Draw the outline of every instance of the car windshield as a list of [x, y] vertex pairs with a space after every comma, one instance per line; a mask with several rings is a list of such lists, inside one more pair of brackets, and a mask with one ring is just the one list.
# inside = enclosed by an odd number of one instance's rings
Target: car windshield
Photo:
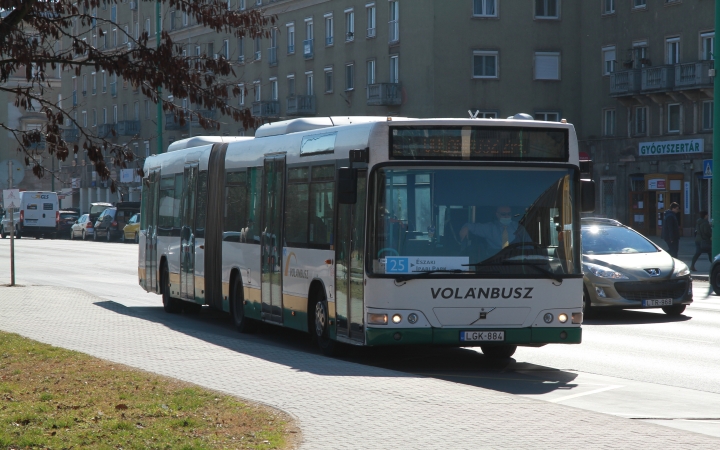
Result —
[[78, 216], [77, 214], [69, 213], [60, 213], [60, 218], [62, 219], [66, 219], [75, 220], [79, 217]]
[[544, 277], [549, 272], [553, 274], [579, 274], [579, 252], [573, 239], [579, 223], [573, 208], [574, 170], [564, 168], [511, 168], [489, 167], [455, 168], [385, 167], [373, 173], [374, 205], [370, 211], [368, 271], [377, 274], [417, 274], [433, 271], [455, 271], [492, 277], [499, 274]]
[[635, 231], [631, 229], [619, 226], [585, 225], [581, 229], [582, 249], [583, 254], [588, 255], [618, 254], [639, 253], [652, 253], [660, 251], [647, 239]]
[[92, 205], [90, 211], [90, 215], [94, 215], [92, 216], [98, 215], [111, 206], [107, 205]]

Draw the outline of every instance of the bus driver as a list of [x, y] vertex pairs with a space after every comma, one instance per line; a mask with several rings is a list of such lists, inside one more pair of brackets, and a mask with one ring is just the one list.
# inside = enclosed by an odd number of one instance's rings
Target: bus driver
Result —
[[488, 245], [488, 249], [494, 254], [513, 243], [528, 242], [532, 242], [531, 238], [523, 226], [512, 220], [512, 209], [508, 206], [498, 206], [496, 210], [496, 220], [486, 223], [465, 223], [459, 232], [459, 236], [461, 240], [465, 240], [469, 232], [486, 240]]

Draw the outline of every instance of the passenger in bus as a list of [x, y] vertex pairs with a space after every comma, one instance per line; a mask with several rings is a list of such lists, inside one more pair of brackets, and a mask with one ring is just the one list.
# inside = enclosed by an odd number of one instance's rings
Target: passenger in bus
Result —
[[503, 205], [497, 207], [495, 214], [496, 220], [486, 223], [465, 223], [459, 232], [460, 239], [464, 241], [468, 236], [468, 232], [485, 239], [489, 251], [494, 254], [511, 244], [527, 242], [533, 242], [525, 228], [517, 222], [513, 220], [512, 207]]

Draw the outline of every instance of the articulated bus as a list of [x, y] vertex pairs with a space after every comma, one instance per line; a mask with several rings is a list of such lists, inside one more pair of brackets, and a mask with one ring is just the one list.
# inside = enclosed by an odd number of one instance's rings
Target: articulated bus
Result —
[[582, 179], [576, 134], [572, 124], [535, 121], [525, 114], [506, 119], [410, 119], [391, 117], [337, 117], [296, 119], [260, 126], [255, 137], [195, 137], [172, 143], [166, 153], [147, 158], [144, 169], [139, 257], [139, 281], [145, 290], [161, 294], [165, 311], [198, 313], [204, 305], [229, 313], [239, 332], [251, 332], [261, 321], [312, 333], [325, 354], [336, 354], [344, 345], [373, 346], [420, 344], [479, 347], [489, 357], [510, 357], [518, 347], [581, 343], [583, 285], [580, 252], [580, 213], [594, 206], [594, 184]]

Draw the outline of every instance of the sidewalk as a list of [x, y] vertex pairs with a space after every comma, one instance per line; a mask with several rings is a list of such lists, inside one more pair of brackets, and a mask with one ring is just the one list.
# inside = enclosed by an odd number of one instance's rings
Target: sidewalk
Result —
[[[678, 258], [689, 266], [691, 266], [692, 259], [695, 253], [695, 238], [691, 236], [689, 237], [680, 237]], [[691, 273], [693, 280], [708, 281], [709, 277], [709, 272], [711, 264], [708, 259], [707, 254], [702, 254], [695, 265], [697, 271]], [[659, 237], [655, 236], [650, 236], [649, 239], [662, 248], [667, 251], [668, 247], [666, 243]]]
[[0, 329], [53, 345], [82, 352], [96, 357], [182, 380], [281, 409], [296, 417], [303, 434], [302, 449], [429, 449], [547, 448], [560, 449], [633, 448], [720, 449], [720, 439], [694, 433], [456, 383], [347, 362], [293, 349], [282, 343], [256, 336], [240, 335], [224, 323], [164, 313], [161, 307], [130, 307], [91, 295], [82, 290], [42, 286], [0, 287]]

